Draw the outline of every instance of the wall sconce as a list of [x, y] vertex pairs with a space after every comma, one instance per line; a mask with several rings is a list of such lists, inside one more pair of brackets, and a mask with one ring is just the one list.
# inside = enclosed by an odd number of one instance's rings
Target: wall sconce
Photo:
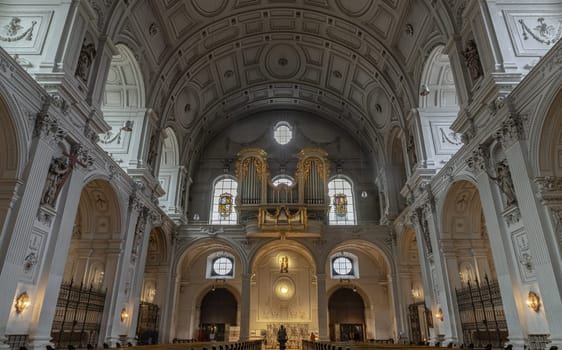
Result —
[[443, 312], [441, 308], [440, 307], [435, 315], [435, 317], [441, 321], [443, 321]]
[[538, 312], [539, 312], [541, 305], [540, 297], [534, 292], [532, 291], [530, 291], [528, 295], [527, 302], [528, 305], [533, 311]]
[[412, 295], [414, 298], [418, 298], [422, 296], [422, 294], [420, 288], [412, 288], [411, 291]]
[[121, 312], [121, 321], [124, 322], [128, 319], [129, 316], [127, 311], [126, 308], [123, 308]]
[[30, 299], [28, 294], [25, 291], [19, 295], [16, 300], [15, 307], [16, 311], [18, 314], [23, 312], [30, 304]]

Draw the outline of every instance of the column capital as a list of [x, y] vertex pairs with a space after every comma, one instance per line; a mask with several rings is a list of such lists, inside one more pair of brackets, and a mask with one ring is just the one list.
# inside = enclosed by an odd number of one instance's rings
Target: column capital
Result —
[[489, 152], [489, 147], [486, 145], [480, 144], [476, 149], [472, 151], [472, 155], [466, 159], [466, 163], [470, 171], [476, 175], [484, 171], [488, 172], [490, 159]]
[[67, 135], [66, 131], [61, 128], [56, 117], [50, 114], [45, 111], [42, 111], [37, 114], [35, 121], [34, 136], [50, 141], [56, 144], [64, 139]]
[[510, 113], [505, 121], [502, 122], [500, 128], [496, 132], [495, 137], [502, 145], [504, 149], [511, 147], [515, 143], [525, 139], [525, 131], [524, 124], [525, 118], [517, 113]]

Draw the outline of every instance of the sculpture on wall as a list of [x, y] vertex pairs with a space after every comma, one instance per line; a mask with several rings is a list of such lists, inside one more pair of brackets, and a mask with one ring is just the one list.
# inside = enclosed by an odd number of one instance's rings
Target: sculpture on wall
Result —
[[474, 40], [469, 40], [466, 45], [466, 49], [462, 52], [466, 62], [466, 66], [471, 76], [472, 80], [476, 80], [483, 75], [483, 71], [478, 51], [476, 44]]
[[75, 75], [77, 77], [85, 83], [87, 83], [92, 65], [94, 61], [96, 53], [95, 47], [93, 43], [88, 44], [85, 38], [80, 52], [76, 70]]
[[412, 133], [410, 133], [406, 147], [409, 160], [410, 164], [410, 168], [413, 168], [417, 163], [418, 162], [417, 157], [414, 137]]
[[46, 180], [45, 189], [41, 200], [41, 204], [45, 204], [54, 207], [59, 193], [66, 180], [72, 169], [68, 159], [61, 157], [59, 158], [54, 158], [51, 163]]
[[493, 181], [496, 182], [501, 191], [505, 194], [506, 198], [506, 206], [509, 207], [513, 205], [517, 205], [517, 199], [511, 175], [507, 162], [508, 161], [504, 159], [496, 164], [496, 176], [492, 176], [491, 174], [488, 174]]

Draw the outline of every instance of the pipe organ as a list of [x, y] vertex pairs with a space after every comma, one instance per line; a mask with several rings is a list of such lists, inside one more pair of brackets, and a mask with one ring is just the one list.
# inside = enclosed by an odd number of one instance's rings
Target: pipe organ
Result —
[[274, 184], [267, 164], [267, 154], [264, 150], [256, 148], [248, 148], [239, 152], [236, 167], [236, 174], [238, 182], [238, 195], [236, 199], [236, 208], [240, 222], [246, 224], [250, 234], [269, 235], [276, 236], [280, 234], [296, 235], [301, 236], [318, 235], [329, 208], [328, 184], [330, 167], [326, 151], [316, 148], [304, 148], [298, 154], [298, 159], [293, 183], [282, 183]]

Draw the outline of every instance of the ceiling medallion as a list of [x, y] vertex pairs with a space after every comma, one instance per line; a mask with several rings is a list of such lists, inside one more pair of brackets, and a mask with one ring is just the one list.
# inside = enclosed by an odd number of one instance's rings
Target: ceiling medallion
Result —
[[228, 70], [224, 72], [224, 76], [225, 78], [229, 78], [233, 76], [234, 75], [234, 71], [232, 70]]
[[333, 76], [338, 79], [341, 79], [342, 77], [342, 73], [339, 71], [337, 70], [333, 72]]
[[282, 57], [278, 59], [278, 64], [281, 66], [286, 66], [288, 64], [288, 60], [286, 58]]

